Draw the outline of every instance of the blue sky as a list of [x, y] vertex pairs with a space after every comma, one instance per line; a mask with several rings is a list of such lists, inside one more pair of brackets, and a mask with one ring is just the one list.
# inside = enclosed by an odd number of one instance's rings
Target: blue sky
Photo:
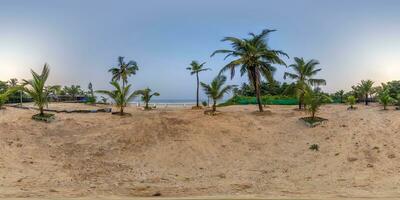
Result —
[[[0, 81], [12, 78], [30, 78], [29, 69], [40, 70], [44, 63], [48, 62], [51, 67], [50, 84], [79, 84], [85, 87], [91, 81], [96, 89], [107, 89], [111, 75], [106, 71], [116, 64], [117, 57], [122, 56], [137, 61], [140, 67], [138, 74], [130, 79], [135, 89], [149, 87], [161, 93], [161, 98], [194, 99], [195, 79], [185, 69], [192, 60], [204, 61], [212, 70], [201, 75], [202, 81], [209, 82], [226, 62], [221, 55], [210, 58], [210, 54], [216, 49], [229, 48], [228, 44], [219, 41], [225, 36], [246, 37], [248, 32], [260, 32], [263, 28], [278, 29], [270, 36], [269, 43], [272, 48], [282, 50], [289, 54], [288, 64], [292, 63], [293, 57], [313, 58], [320, 61], [322, 70], [319, 77], [327, 79], [327, 85], [324, 89], [329, 92], [341, 89], [349, 90], [350, 86], [362, 79], [371, 79], [378, 83], [400, 78], [400, 1], [395, 0], [371, 1], [354, 0], [350, 1], [340, 0], [295, 0], [279, 1], [257, 0], [131, 0], [127, 1], [73, 0], [45, 0], [28, 1], [18, 0], [8, 1], [0, 0]], [[281, 82], [286, 67], [279, 66], [275, 78]], [[247, 80], [238, 76], [228, 83], [237, 84]]]

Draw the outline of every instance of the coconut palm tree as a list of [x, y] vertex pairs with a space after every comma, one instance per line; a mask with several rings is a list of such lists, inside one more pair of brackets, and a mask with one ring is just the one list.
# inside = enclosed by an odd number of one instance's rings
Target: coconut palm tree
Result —
[[196, 75], [197, 82], [196, 99], [196, 106], [197, 108], [200, 107], [199, 104], [199, 82], [200, 84], [199, 77], [199, 73], [203, 71], [212, 70], [209, 68], [204, 68], [205, 62], [200, 64], [198, 61], [192, 61], [189, 68], [188, 66], [187, 68], [185, 69], [190, 70], [191, 75]]
[[255, 91], [257, 101], [260, 113], [263, 109], [261, 98], [260, 86], [262, 77], [266, 78], [271, 83], [273, 83], [273, 73], [277, 70], [272, 64], [285, 65], [284, 61], [279, 56], [288, 56], [287, 54], [281, 51], [272, 49], [267, 45], [266, 39], [270, 33], [276, 31], [265, 29], [259, 34], [250, 33], [250, 38], [244, 38], [244, 39], [233, 37], [225, 37], [222, 41], [230, 42], [232, 49], [224, 50], [216, 50], [211, 56], [220, 53], [226, 54], [226, 58], [231, 57], [236, 58], [221, 69], [220, 74], [228, 70], [231, 72], [231, 80], [234, 76], [236, 67], [240, 68], [241, 77], [246, 74]]
[[344, 90], [340, 90], [336, 92], [335, 95], [335, 96], [339, 97], [340, 104], [341, 103], [343, 103], [344, 94], [345, 94]]
[[[11, 87], [17, 87], [19, 82], [18, 83], [18, 79], [14, 78], [13, 78], [8, 81], [8, 85]], [[19, 91], [20, 97], [20, 104], [22, 107], [23, 97], [23, 91], [21, 90]]]
[[15, 91], [20, 89], [20, 87], [19, 89], [17, 85], [12, 87], [11, 87], [6, 90], [5, 92], [0, 94], [0, 110], [3, 109], [3, 106], [7, 101], [10, 95], [12, 95]]
[[302, 109], [302, 105], [304, 105], [304, 97], [306, 90], [312, 86], [326, 85], [326, 81], [323, 79], [318, 79], [312, 78], [322, 69], [316, 69], [316, 66], [320, 64], [319, 63], [318, 61], [313, 59], [306, 61], [302, 58], [295, 57], [294, 59], [295, 63], [290, 65], [289, 68], [292, 68], [294, 72], [293, 73], [287, 72], [285, 72], [284, 77], [285, 80], [288, 77], [296, 81], [296, 87], [298, 95], [299, 101], [299, 109]]
[[8, 81], [8, 85], [11, 87], [16, 87], [18, 84], [18, 79], [14, 78], [13, 78]]
[[234, 87], [233, 85], [228, 85], [224, 87], [223, 86], [225, 83], [227, 78], [226, 77], [222, 75], [219, 75], [213, 79], [210, 85], [201, 82], [201, 87], [202, 85], [203, 89], [207, 96], [208, 96], [213, 99], [212, 111], [215, 112], [216, 110], [216, 108], [217, 100], [222, 99], [224, 94], [225, 94], [231, 91]]
[[314, 120], [315, 120], [315, 115], [319, 110], [320, 106], [325, 103], [331, 102], [331, 99], [327, 96], [322, 93], [318, 92], [314, 92], [313, 90], [309, 89], [308, 88], [305, 92], [304, 96], [304, 100], [307, 105], [307, 110], [311, 115], [311, 119]]
[[48, 98], [50, 91], [46, 89], [45, 85], [47, 80], [49, 76], [50, 70], [48, 64], [46, 63], [43, 68], [41, 74], [39, 74], [32, 70], [31, 71], [33, 78], [32, 80], [23, 80], [24, 84], [24, 91], [32, 98], [34, 102], [38, 107], [40, 112], [39, 116], [44, 116], [44, 113], [43, 108], [48, 105]]
[[374, 93], [373, 86], [374, 82], [371, 80], [361, 80], [361, 83], [358, 84], [356, 88], [365, 98], [365, 105], [368, 105], [368, 97]]
[[75, 102], [77, 99], [77, 97], [78, 95], [83, 93], [82, 89], [81, 91], [81, 86], [79, 85], [71, 85], [70, 87], [66, 86], [64, 86], [64, 90], [67, 94], [71, 96], [71, 97]]
[[125, 86], [128, 82], [128, 77], [132, 75], [135, 75], [139, 68], [136, 62], [132, 60], [126, 63], [124, 60], [124, 57], [120, 57], [122, 56], [118, 57], [118, 66], [110, 69], [109, 70], [112, 74], [112, 81], [118, 81], [122, 80], [122, 88], [125, 88]]
[[124, 109], [131, 100], [133, 100], [136, 95], [135, 93], [131, 93], [130, 90], [131, 85], [130, 84], [123, 88], [124, 87], [121, 87], [119, 83], [115, 81], [110, 82], [110, 83], [115, 89], [110, 91], [104, 90], [99, 90], [95, 92], [100, 93], [108, 96], [112, 99], [113, 99], [120, 111], [119, 110], [119, 115], [124, 115]]
[[347, 99], [347, 103], [351, 106], [348, 108], [353, 110], [355, 108], [354, 105], [355, 105], [357, 100], [356, 97], [351, 95], [352, 96], [348, 96]]
[[383, 109], [386, 110], [387, 110], [387, 106], [391, 103], [395, 102], [395, 98], [394, 100], [389, 94], [389, 91], [388, 90], [384, 90], [380, 92], [378, 96], [379, 100], [379, 102], [383, 105]]
[[141, 98], [144, 103], [145, 101], [145, 108], [146, 110], [150, 109], [148, 105], [150, 101], [153, 96], [159, 96], [161, 95], [157, 92], [152, 93], [152, 90], [149, 88], [148, 88], [141, 90], [137, 90], [135, 93], [135, 94], [143, 96]]

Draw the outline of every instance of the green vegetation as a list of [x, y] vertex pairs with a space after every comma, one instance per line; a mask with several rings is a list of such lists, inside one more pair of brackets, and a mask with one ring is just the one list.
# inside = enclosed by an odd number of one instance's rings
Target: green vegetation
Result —
[[43, 109], [45, 105], [46, 107], [48, 103], [48, 98], [50, 91], [46, 89], [45, 85], [50, 73], [50, 70], [48, 65], [47, 62], [44, 66], [41, 74], [39, 74], [32, 70], [31, 71], [33, 78], [32, 80], [24, 80], [24, 91], [33, 99], [34, 103], [38, 106], [40, 112], [38, 116], [45, 117]]
[[88, 86], [88, 93], [87, 93], [88, 95], [86, 103], [91, 104], [95, 104], [97, 99], [97, 98], [94, 94], [93, 86], [91, 82], [90, 82]]
[[187, 68], [185, 69], [190, 70], [190, 74], [192, 75], [196, 75], [196, 82], [197, 86], [196, 95], [196, 107], [200, 107], [199, 104], [199, 86], [200, 82], [199, 77], [199, 73], [204, 71], [211, 70], [210, 68], [204, 68], [205, 62], [200, 64], [199, 63], [198, 61], [192, 61], [189, 68], [188, 66]]
[[138, 90], [134, 93], [137, 95], [141, 95], [141, 100], [145, 102], [145, 109], [148, 110], [150, 109], [149, 105], [148, 105], [150, 101], [153, 96], [159, 96], [161, 95], [157, 92], [152, 93], [152, 90], [149, 88], [147, 88], [142, 90]]
[[14, 88], [8, 88], [4, 93], [0, 93], [0, 110], [3, 109], [4, 104], [6, 103], [9, 97], [10, 96], [17, 90], [17, 86], [12, 87]]
[[369, 99], [368, 101], [369, 96], [373, 94], [374, 93], [373, 86], [374, 82], [371, 80], [362, 80], [357, 86], [353, 86], [354, 93], [359, 95], [360, 96], [364, 96], [365, 105], [368, 105]]
[[203, 89], [207, 96], [208, 96], [213, 100], [212, 111], [214, 112], [216, 111], [217, 101], [218, 100], [223, 98], [223, 95], [229, 92], [233, 89], [233, 86], [231, 85], [224, 86], [225, 83], [227, 78], [221, 74], [213, 79], [210, 85], [201, 82], [201, 87], [202, 85]]
[[310, 90], [311, 86], [313, 86], [326, 85], [326, 81], [323, 79], [318, 79], [312, 78], [322, 69], [316, 69], [316, 67], [320, 63], [316, 60], [312, 59], [308, 61], [306, 61], [302, 58], [294, 57], [295, 63], [289, 66], [289, 67], [293, 69], [294, 71], [293, 73], [287, 72], [285, 72], [284, 77], [285, 80], [288, 76], [291, 79], [295, 80], [296, 84], [297, 95], [299, 100], [299, 109], [302, 109], [302, 105], [304, 105], [304, 97], [307, 90]]
[[[297, 105], [298, 103], [298, 99], [290, 96], [278, 95], [266, 95], [261, 97], [261, 101], [263, 105]], [[237, 96], [233, 96], [232, 98], [223, 103], [219, 104], [219, 106], [238, 105], [258, 104], [257, 103], [257, 101], [255, 97]]]
[[329, 103], [332, 101], [328, 96], [318, 92], [315, 92], [311, 90], [307, 90], [305, 93], [304, 97], [304, 101], [307, 106], [307, 110], [311, 115], [311, 119], [314, 120], [315, 120], [315, 115], [319, 110], [320, 106], [325, 103]]
[[347, 102], [350, 106], [349, 109], [355, 109], [354, 105], [355, 105], [357, 100], [356, 97], [352, 96], [348, 96], [347, 98]]
[[132, 60], [127, 63], [124, 61], [124, 57], [120, 57], [122, 56], [118, 57], [118, 66], [112, 68], [108, 71], [112, 73], [112, 81], [122, 81], [122, 88], [125, 88], [125, 86], [128, 82], [128, 77], [132, 75], [135, 75], [138, 70], [139, 70], [138, 66], [136, 62]]
[[387, 110], [387, 106], [390, 104], [395, 102], [395, 99], [393, 98], [389, 95], [389, 91], [388, 90], [384, 90], [379, 93], [378, 98], [381, 105], [382, 103], [384, 110]]
[[344, 90], [340, 90], [338, 91], [333, 95], [338, 98], [339, 102], [340, 103], [344, 103], [344, 101], [343, 101], [345, 93]]
[[227, 54], [225, 58], [231, 57], [236, 58], [221, 69], [220, 74], [226, 71], [230, 71], [232, 79], [234, 77], [236, 68], [239, 67], [240, 69], [241, 76], [247, 74], [250, 82], [255, 90], [258, 107], [260, 112], [263, 112], [263, 108], [261, 100], [261, 95], [260, 86], [262, 77], [266, 78], [269, 82], [273, 83], [273, 74], [276, 68], [272, 66], [273, 64], [286, 65], [280, 56], [284, 56], [288, 57], [288, 55], [282, 51], [270, 49], [266, 41], [266, 39], [270, 33], [276, 31], [265, 29], [259, 34], [249, 33], [250, 37], [244, 39], [233, 37], [225, 37], [222, 41], [230, 42], [232, 48], [227, 50], [224, 49], [215, 51], [211, 56], [213, 56], [218, 53]]
[[81, 88], [81, 86], [77, 85], [71, 85], [70, 87], [66, 86], [64, 86], [63, 92], [64, 90], [65, 94], [70, 95], [73, 101], [76, 101], [77, 100], [77, 96], [79, 95], [83, 95], [84, 93]]
[[310, 145], [309, 149], [313, 151], [319, 151], [319, 145], [317, 144], [313, 144], [311, 145]]
[[120, 86], [118, 82], [114, 81], [110, 82], [110, 83], [115, 89], [110, 91], [104, 90], [99, 90], [95, 92], [100, 93], [108, 96], [115, 101], [116, 106], [119, 108], [119, 115], [124, 115], [124, 109], [128, 103], [132, 100], [133, 100], [136, 95], [135, 93], [131, 93], [130, 90], [131, 85], [130, 84], [124, 87], [124, 88]]

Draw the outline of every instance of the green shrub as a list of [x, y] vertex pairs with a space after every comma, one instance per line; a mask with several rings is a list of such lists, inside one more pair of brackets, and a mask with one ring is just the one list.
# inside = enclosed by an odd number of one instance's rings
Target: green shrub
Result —
[[319, 151], [319, 145], [317, 144], [313, 144], [311, 145], [310, 145], [309, 149], [313, 151]]
[[395, 100], [390, 96], [388, 91], [387, 90], [383, 90], [385, 91], [380, 92], [378, 98], [379, 98], [379, 102], [383, 105], [384, 109], [385, 110], [386, 110], [388, 105], [395, 102]]
[[357, 100], [356, 97], [352, 96], [348, 96], [350, 97], [347, 97], [347, 102], [350, 106], [350, 109], [354, 109], [354, 107], [353, 107], [356, 103]]

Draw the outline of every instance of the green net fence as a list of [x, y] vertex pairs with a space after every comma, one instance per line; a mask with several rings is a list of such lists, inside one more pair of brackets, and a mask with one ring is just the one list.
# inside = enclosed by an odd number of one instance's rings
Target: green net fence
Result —
[[[296, 105], [298, 104], [298, 100], [295, 98], [288, 97], [284, 96], [263, 96], [261, 99], [262, 103], [266, 105]], [[240, 96], [236, 96], [234, 97], [233, 97], [221, 105], [240, 105], [257, 104], [257, 101], [255, 97], [248, 97]]]

